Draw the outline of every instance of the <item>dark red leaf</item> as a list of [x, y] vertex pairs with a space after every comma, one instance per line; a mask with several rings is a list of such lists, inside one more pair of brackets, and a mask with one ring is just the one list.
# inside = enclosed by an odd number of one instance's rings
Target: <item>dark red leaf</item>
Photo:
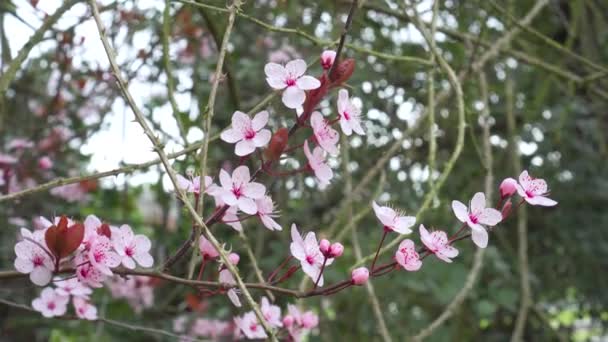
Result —
[[268, 147], [264, 153], [267, 160], [277, 160], [283, 152], [287, 144], [288, 138], [288, 132], [287, 128], [281, 128], [275, 132], [271, 139]]
[[109, 226], [109, 225], [104, 223], [99, 227], [97, 228], [97, 232], [99, 235], [103, 235], [109, 238], [111, 238], [111, 230]]
[[356, 63], [354, 59], [349, 58], [340, 62], [330, 76], [333, 86], [338, 86], [347, 81], [352, 75], [354, 71]]

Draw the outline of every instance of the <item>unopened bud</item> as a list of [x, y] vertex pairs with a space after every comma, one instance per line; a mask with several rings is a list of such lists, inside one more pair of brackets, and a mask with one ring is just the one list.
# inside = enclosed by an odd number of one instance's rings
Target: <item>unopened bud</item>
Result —
[[352, 271], [351, 276], [351, 280], [354, 285], [361, 285], [365, 283], [369, 278], [369, 270], [363, 266]]
[[329, 256], [329, 257], [334, 258], [340, 257], [343, 253], [344, 249], [344, 247], [341, 243], [337, 242], [331, 245], [328, 252]]
[[287, 316], [284, 316], [282, 321], [284, 326], [287, 327], [289, 327], [293, 325], [294, 321], [294, 317], [290, 315], [285, 315]]
[[349, 58], [344, 60], [339, 62], [339, 63], [330, 76], [330, 80], [331, 80], [334, 86], [340, 85], [348, 80], [352, 75], [354, 71], [356, 63], [354, 59]]
[[231, 253], [228, 255], [228, 259], [231, 264], [236, 265], [238, 264], [240, 260], [240, 256], [236, 253]]
[[502, 211], [501, 209], [502, 219], [504, 220], [509, 216], [512, 210], [512, 202], [513, 201], [509, 200], [503, 205]]
[[500, 185], [499, 189], [502, 200], [513, 195], [517, 190], [517, 182], [515, 179], [511, 178], [505, 178]]
[[330, 242], [326, 239], [322, 239], [319, 243], [319, 248], [322, 254], [326, 255], [327, 253], [328, 255], [331, 245], [330, 247]]

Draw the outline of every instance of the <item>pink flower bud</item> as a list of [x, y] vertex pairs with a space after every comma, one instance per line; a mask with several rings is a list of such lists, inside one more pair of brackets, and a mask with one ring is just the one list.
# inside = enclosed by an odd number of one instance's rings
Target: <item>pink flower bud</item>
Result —
[[307, 329], [311, 329], [317, 326], [318, 324], [318, 316], [313, 313], [314, 312], [308, 311], [302, 315], [302, 326]]
[[503, 205], [503, 207], [501, 211], [502, 216], [502, 220], [504, 220], [510, 215], [512, 208], [512, 202], [513, 201], [509, 200]]
[[322, 254], [326, 255], [329, 253], [331, 246], [330, 247], [330, 242], [326, 239], [322, 239], [319, 243], [319, 248]]
[[340, 257], [343, 253], [344, 249], [344, 247], [341, 243], [337, 242], [331, 245], [328, 252], [329, 257], [334, 258]]
[[39, 158], [38, 163], [39, 167], [44, 170], [48, 170], [48, 169], [52, 168], [53, 164], [52, 160], [47, 156], [46, 156]]
[[236, 253], [230, 253], [228, 257], [229, 262], [234, 265], [236, 265], [238, 264], [240, 260], [240, 256]]
[[289, 327], [293, 325], [294, 321], [294, 317], [290, 315], [285, 315], [287, 316], [284, 316], [282, 321], [284, 326], [287, 327]]
[[511, 178], [505, 178], [500, 185], [499, 189], [500, 193], [502, 199], [509, 197], [515, 193], [517, 189], [516, 188], [517, 182], [515, 179]]
[[336, 52], [331, 50], [325, 50], [321, 55], [321, 60], [320, 58], [321, 66], [322, 66], [324, 70], [329, 70], [332, 66], [334, 62], [336, 56]]
[[354, 285], [361, 285], [368, 281], [369, 276], [369, 272], [367, 268], [365, 267], [361, 267], [352, 271], [351, 276], [351, 280]]

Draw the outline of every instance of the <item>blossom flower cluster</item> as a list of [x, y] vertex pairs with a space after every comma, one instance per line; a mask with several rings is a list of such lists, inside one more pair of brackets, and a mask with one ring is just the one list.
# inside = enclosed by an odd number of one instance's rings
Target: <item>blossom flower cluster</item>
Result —
[[106, 285], [110, 290], [112, 297], [116, 299], [125, 299], [136, 313], [141, 313], [144, 309], [153, 307], [154, 303], [154, 291], [156, 283], [152, 278], [145, 276], [114, 276], [106, 281]]
[[55, 218], [52, 222], [44, 218], [40, 218], [41, 229], [32, 231], [21, 227], [21, 241], [17, 242], [14, 249], [16, 256], [14, 266], [17, 271], [29, 275], [30, 279], [35, 285], [44, 286], [50, 283], [55, 273], [63, 275], [52, 280], [55, 288], [47, 287], [42, 291], [41, 296], [32, 302], [33, 307], [47, 317], [64, 314], [70, 295], [79, 318], [94, 319], [96, 310], [89, 302], [89, 296], [92, 292], [92, 288], [98, 288], [115, 273], [112, 271], [121, 265], [127, 269], [133, 269], [138, 265], [142, 267], [152, 267], [154, 258], [150, 255], [151, 242], [145, 235], [135, 235], [128, 225], [116, 227], [104, 223], [94, 215], [89, 215], [82, 224], [63, 216]]

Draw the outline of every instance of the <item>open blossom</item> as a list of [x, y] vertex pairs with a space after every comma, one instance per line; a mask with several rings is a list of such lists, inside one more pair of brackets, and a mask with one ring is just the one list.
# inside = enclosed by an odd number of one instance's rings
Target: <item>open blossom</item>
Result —
[[557, 202], [545, 196], [548, 194], [548, 188], [546, 182], [542, 179], [535, 179], [530, 176], [527, 171], [524, 170], [519, 177], [519, 183], [517, 186], [517, 191], [520, 196], [527, 202], [532, 205], [549, 206], [555, 206]]
[[353, 104], [349, 98], [348, 90], [344, 89], [340, 89], [338, 96], [337, 104], [338, 112], [340, 120], [340, 126], [342, 131], [345, 135], [350, 136], [354, 130], [354, 132], [360, 135], [366, 135], [361, 125], [361, 110]]
[[450, 259], [456, 257], [459, 253], [457, 249], [451, 246], [448, 240], [447, 235], [444, 231], [434, 231], [431, 233], [429, 233], [422, 223], [419, 228], [420, 236], [422, 242], [430, 252], [434, 254], [440, 259], [451, 264], [452, 260]]
[[261, 300], [261, 304], [260, 309], [265, 319], [271, 327], [282, 327], [281, 314], [281, 310], [279, 306], [270, 304], [268, 298], [264, 296]]
[[92, 244], [90, 249], [88, 253], [88, 257], [91, 264], [102, 273], [106, 275], [113, 275], [111, 268], [117, 267], [121, 262], [122, 258], [118, 254], [112, 250], [112, 244], [109, 238], [102, 235], [98, 236]]
[[233, 172], [231, 177], [225, 170], [222, 169], [219, 176], [221, 185], [223, 189], [220, 195], [219, 195], [222, 201], [231, 206], [236, 206], [242, 211], [248, 214], [253, 215], [257, 213], [257, 207], [255, 200], [263, 197], [266, 190], [264, 185], [255, 182], [251, 182], [250, 172], [247, 166], [243, 165], [236, 168]]
[[321, 184], [328, 185], [333, 176], [333, 171], [326, 162], [325, 157], [325, 153], [323, 149], [319, 147], [315, 147], [313, 151], [310, 150], [307, 139], [303, 146], [304, 153], [308, 161], [308, 166], [310, 167]]
[[285, 89], [282, 96], [282, 101], [287, 108], [296, 109], [303, 105], [305, 101], [306, 95], [305, 91], [320, 88], [321, 82], [315, 78], [304, 74], [307, 68], [306, 62], [300, 58], [289, 62], [284, 66], [274, 63], [267, 63], [264, 70], [267, 77], [265, 81], [273, 88], [279, 90]]
[[[184, 191], [195, 194], [196, 195], [200, 195], [200, 176], [195, 177], [190, 180], [184, 176], [177, 174], [177, 180], [179, 188]], [[213, 184], [212, 178], [208, 176], [205, 176], [205, 193], [212, 195], [216, 195], [218, 190], [219, 189], [217, 185]]]
[[[314, 232], [308, 232], [305, 238], [303, 239], [298, 230], [295, 224], [292, 224], [291, 231], [292, 242], [290, 245], [291, 254], [300, 261], [303, 270], [314, 282], [319, 278], [318, 286], [323, 286], [323, 276], [319, 277], [323, 263], [325, 258], [321, 252]], [[332, 263], [334, 259], [327, 259], [326, 266]]]
[[209, 260], [217, 258], [219, 255], [218, 251], [215, 248], [202, 234], [199, 238], [199, 250], [203, 260]]
[[469, 210], [466, 205], [461, 202], [454, 200], [452, 203], [452, 208], [456, 217], [462, 222], [467, 224], [472, 229], [472, 239], [475, 244], [481, 248], [487, 247], [488, 241], [488, 234], [486, 230], [482, 225], [493, 226], [499, 223], [502, 219], [501, 211], [491, 208], [486, 208], [486, 202], [484, 193], [478, 192], [473, 197], [470, 203], [471, 208]]
[[134, 235], [130, 226], [126, 225], [122, 225], [112, 236], [112, 240], [114, 248], [120, 257], [122, 263], [127, 269], [135, 269], [135, 262], [143, 267], [151, 267], [153, 264], [153, 258], [150, 254], [151, 243], [148, 237], [144, 235]]
[[259, 322], [254, 312], [252, 311], [246, 313], [241, 317], [235, 317], [235, 324], [238, 326], [248, 339], [263, 339], [267, 338], [267, 336], [262, 325]]
[[419, 255], [416, 251], [414, 242], [410, 239], [406, 239], [401, 242], [395, 254], [395, 261], [405, 269], [408, 271], [416, 271], [421, 268], [422, 263], [419, 257]]
[[78, 280], [87, 286], [98, 288], [103, 286], [102, 282], [106, 279], [106, 275], [102, 273], [99, 269], [93, 266], [89, 260], [86, 253], [77, 254], [75, 259], [76, 269], [76, 275]]
[[221, 139], [226, 142], [231, 143], [236, 143], [235, 150], [235, 154], [238, 156], [245, 156], [254, 152], [257, 147], [262, 147], [268, 144], [271, 138], [271, 133], [268, 129], [264, 129], [268, 121], [269, 115], [267, 111], [262, 111], [256, 114], [253, 119], [243, 112], [235, 111], [232, 117], [232, 126], [221, 133]]
[[339, 133], [331, 127], [320, 112], [316, 111], [311, 114], [310, 122], [316, 140], [320, 147], [330, 154], [335, 156], [339, 153], [338, 149], [337, 144], [339, 140]]
[[336, 52], [332, 50], [326, 50], [322, 52], [320, 60], [321, 65], [324, 70], [330, 70], [335, 60], [336, 54]]
[[95, 320], [98, 318], [97, 313], [97, 308], [88, 301], [90, 300], [83, 298], [79, 297], [75, 297], [72, 299], [72, 303], [77, 316], [82, 319], [91, 320]]
[[266, 228], [272, 230], [276, 230], [280, 231], [283, 228], [272, 218], [277, 215], [274, 212], [274, 204], [270, 196], [265, 196], [261, 198], [256, 200], [257, 210], [258, 210], [257, 214], [260, 219]]
[[87, 298], [92, 293], [92, 289], [88, 287], [78, 280], [78, 278], [70, 278], [68, 279], [55, 279], [54, 284], [56, 287], [55, 291], [60, 295], [65, 296], [70, 296], [83, 298]]
[[286, 327], [292, 341], [301, 341], [304, 334], [309, 330], [315, 328], [318, 324], [318, 316], [314, 312], [310, 311], [302, 313], [295, 305], [289, 304], [288, 307], [288, 314], [284, 316], [283, 321], [283, 325]]
[[415, 224], [416, 218], [412, 216], [406, 216], [402, 215], [393, 209], [389, 207], [385, 206], [380, 206], [374, 201], [372, 204], [374, 211], [376, 215], [379, 220], [384, 226], [385, 231], [392, 231], [396, 232], [400, 234], [408, 234], [412, 232], [410, 228]]
[[52, 277], [52, 273], [54, 268], [54, 261], [47, 251], [43, 249], [46, 245], [42, 234], [31, 233], [28, 229], [22, 228], [21, 233], [24, 239], [15, 245], [14, 250], [17, 257], [14, 262], [14, 267], [18, 272], [30, 275], [30, 280], [35, 284], [39, 286], [43, 286], [49, 283]]
[[56, 291], [49, 287], [43, 289], [39, 297], [32, 301], [32, 306], [35, 310], [39, 312], [45, 317], [49, 318], [53, 317], [60, 316], [66, 313], [67, 309], [67, 305], [69, 301], [69, 297], [60, 295]]
[[[227, 268], [224, 268], [220, 271], [219, 276], [219, 282], [230, 285], [234, 285], [237, 283], [236, 282], [233, 276]], [[231, 288], [227, 291], [227, 295], [233, 304], [237, 307], [241, 307], [241, 303], [235, 288]]]

